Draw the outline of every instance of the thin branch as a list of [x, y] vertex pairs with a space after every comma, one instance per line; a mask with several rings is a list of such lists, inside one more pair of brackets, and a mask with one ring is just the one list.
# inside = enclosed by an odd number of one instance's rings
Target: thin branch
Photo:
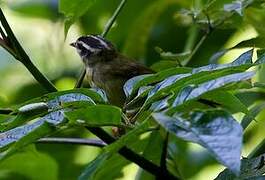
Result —
[[98, 147], [102, 147], [106, 146], [106, 142], [105, 144], [103, 141], [95, 139], [91, 139], [75, 138], [62, 138], [56, 137], [52, 137], [50, 138], [42, 138], [37, 141], [39, 143], [46, 143], [50, 144], [51, 143], [62, 144], [79, 145], [86, 145]]
[[[122, 0], [116, 9], [112, 16], [109, 20], [104, 29], [101, 35], [103, 37], [105, 37], [113, 25], [116, 19], [120, 13], [122, 9], [127, 1], [128, 0]], [[79, 77], [75, 86], [75, 88], [80, 88], [82, 85], [86, 72], [85, 67], [82, 71], [80, 76]]]
[[8, 45], [12, 47], [9, 48], [13, 49], [16, 56], [14, 56], [15, 55], [11, 53], [13, 56], [22, 63], [24, 64], [24, 65], [33, 76], [47, 91], [52, 92], [57, 91], [57, 90], [53, 84], [48, 80], [46, 76], [42, 74], [39, 70], [32, 62], [27, 54], [18, 41], [8, 23], [3, 13], [1, 7], [0, 9], [0, 21], [7, 35], [8, 41], [8, 42], [12, 44]]
[[115, 11], [111, 18], [109, 20], [104, 29], [104, 30], [101, 35], [103, 37], [105, 37], [111, 28], [119, 14], [124, 6], [127, 0], [122, 0]]
[[[162, 178], [167, 179], [179, 179], [173, 175], [169, 172], [165, 172], [158, 166], [150, 161], [146, 159], [142, 156], [137, 154], [128, 148], [127, 147], [123, 147], [119, 150], [119, 154], [121, 155], [128, 160], [135, 163], [139, 166], [152, 174], [153, 174]], [[108, 144], [110, 144], [114, 142], [115, 140], [115, 138], [114, 138], [102, 129], [100, 128], [94, 128], [86, 127], [87, 129], [97, 136], [102, 140]]]

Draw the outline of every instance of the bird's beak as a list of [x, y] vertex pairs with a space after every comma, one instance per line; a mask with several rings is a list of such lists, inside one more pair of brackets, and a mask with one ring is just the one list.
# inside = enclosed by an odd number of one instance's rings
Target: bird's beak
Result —
[[74, 42], [70, 44], [70, 46], [75, 47], [76, 47], [76, 42]]

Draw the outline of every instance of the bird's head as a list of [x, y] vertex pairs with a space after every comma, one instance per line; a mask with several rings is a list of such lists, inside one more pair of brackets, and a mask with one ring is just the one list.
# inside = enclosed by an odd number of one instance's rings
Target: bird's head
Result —
[[77, 51], [80, 56], [85, 63], [88, 63], [94, 59], [95, 59], [99, 58], [105, 54], [113, 52], [115, 52], [115, 49], [111, 42], [108, 41], [102, 37], [98, 35], [90, 35], [86, 36], [82, 36], [77, 39], [76, 42], [71, 43], [70, 45], [76, 48]]

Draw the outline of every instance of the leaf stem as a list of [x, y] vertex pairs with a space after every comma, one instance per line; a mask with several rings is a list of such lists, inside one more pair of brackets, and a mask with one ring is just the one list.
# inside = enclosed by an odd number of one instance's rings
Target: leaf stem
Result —
[[37, 143], [46, 143], [50, 144], [51, 143], [62, 144], [79, 145], [86, 145], [98, 147], [102, 147], [106, 146], [106, 142], [105, 144], [103, 141], [95, 139], [91, 139], [75, 138], [63, 138], [55, 137], [51, 137], [49, 138], [42, 138], [37, 141]]
[[198, 50], [201, 46], [208, 36], [208, 33], [207, 33], [203, 35], [200, 40], [196, 45], [194, 49], [192, 51], [190, 55], [187, 59], [188, 60], [186, 60], [181, 64], [184, 66], [186, 66], [197, 52]]
[[0, 9], [0, 21], [7, 35], [8, 40], [7, 38], [9, 45], [8, 43], [9, 48], [13, 50], [14, 52], [15, 53], [11, 53], [11, 52], [7, 50], [9, 52], [27, 68], [33, 76], [46, 90], [50, 92], [54, 92], [57, 91], [57, 90], [53, 84], [48, 80], [46, 76], [42, 74], [39, 70], [32, 62], [27, 54], [18, 41], [8, 23], [5, 17], [1, 8]]
[[[113, 25], [116, 19], [120, 13], [125, 4], [126, 4], [127, 0], [121, 0], [120, 4], [118, 6], [112, 16], [107, 23], [102, 33], [101, 34], [102, 37], [105, 37]], [[75, 86], [75, 88], [80, 88], [82, 85], [86, 72], [85, 68], [83, 68], [83, 69], [80, 76], [79, 77]]]

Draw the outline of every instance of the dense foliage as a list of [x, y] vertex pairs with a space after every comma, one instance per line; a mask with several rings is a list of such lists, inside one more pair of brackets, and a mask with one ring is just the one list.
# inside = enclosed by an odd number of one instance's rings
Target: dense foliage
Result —
[[[57, 1], [47, 0], [38, 1], [28, 0], [21, 2], [1, 2], [0, 21], [0, 43], [2, 50], [7, 52], [24, 65], [36, 80], [26, 84], [20, 84], [19, 80], [5, 85], [0, 95], [0, 170], [0, 178], [5, 179], [81, 179], [113, 179], [124, 176], [124, 178], [149, 179], [161, 178], [176, 179], [198, 178], [204, 169], [218, 164], [226, 169], [214, 171], [216, 179], [237, 179], [262, 178], [265, 172], [264, 159], [264, 134], [258, 133], [264, 131], [261, 113], [265, 107], [263, 78], [265, 58], [265, 26], [261, 25], [265, 22], [265, 2], [261, 0], [195, 0], [191, 2], [174, 0], [138, 1], [89, 1], [77, 0], [73, 1], [61, 0]], [[127, 98], [123, 108], [110, 105], [103, 90], [94, 88], [74, 88], [71, 80], [75, 79], [80, 69], [72, 64], [68, 67], [61, 65], [67, 62], [67, 54], [60, 49], [54, 57], [49, 53], [68, 40], [73, 26], [79, 28], [79, 34], [101, 34], [109, 39], [126, 55], [142, 61], [158, 73], [138, 76], [127, 81], [123, 88]], [[14, 13], [24, 15], [22, 19], [32, 18], [43, 19], [52, 23], [64, 22], [64, 26], [59, 23], [61, 39], [51, 35], [53, 45], [43, 52], [39, 49], [34, 53], [23, 45], [22, 38], [10, 24], [8, 15]], [[32, 63], [31, 56], [44, 59], [48, 62], [58, 61], [54, 73], [51, 69], [47, 73], [51, 81]], [[12, 64], [0, 70], [2, 77], [1, 84], [8, 83], [10, 74], [16, 74]], [[132, 163], [138, 164], [137, 174], [130, 178], [123, 168]], [[111, 127], [125, 128], [126, 133], [117, 139], [112, 136]], [[86, 163], [80, 164], [75, 162], [80, 152], [82, 158], [87, 157]], [[0, 52], [0, 60], [8, 59], [8, 55]], [[89, 146], [83, 154], [80, 149], [81, 144]], [[87, 132], [94, 134], [99, 139], [91, 139]], [[78, 56], [69, 56], [77, 59], [71, 63], [78, 64]], [[60, 84], [67, 84], [71, 87], [60, 88]], [[105, 16], [111, 17], [109, 21], [104, 20]], [[249, 35], [239, 35], [251, 31]], [[29, 37], [31, 42], [36, 37]], [[255, 139], [257, 139], [261, 140], [260, 145]], [[104, 26], [98, 25], [103, 21]], [[232, 54], [236, 49], [237, 55]]]

